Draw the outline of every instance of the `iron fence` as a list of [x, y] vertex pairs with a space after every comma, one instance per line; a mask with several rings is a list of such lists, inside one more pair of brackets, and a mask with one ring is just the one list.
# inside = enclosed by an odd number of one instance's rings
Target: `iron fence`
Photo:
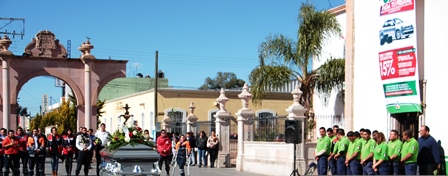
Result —
[[[200, 121], [196, 122], [196, 130], [197, 134], [194, 135], [199, 135], [199, 132], [203, 131], [209, 136], [211, 135], [211, 131], [215, 131], [216, 133], [216, 123], [213, 121]], [[187, 124], [184, 122], [180, 123], [174, 123], [172, 124], [170, 129], [172, 133], [186, 134], [188, 132], [187, 129]], [[231, 136], [238, 133], [237, 129], [237, 125], [234, 121], [230, 121], [229, 127]], [[159, 123], [156, 123], [156, 130], [159, 131], [162, 129], [161, 124], [161, 122], [157, 122]]]
[[283, 142], [284, 140], [284, 129], [286, 117], [282, 117], [270, 116], [269, 117], [257, 118], [254, 119], [253, 127], [254, 131], [254, 141], [276, 142]]

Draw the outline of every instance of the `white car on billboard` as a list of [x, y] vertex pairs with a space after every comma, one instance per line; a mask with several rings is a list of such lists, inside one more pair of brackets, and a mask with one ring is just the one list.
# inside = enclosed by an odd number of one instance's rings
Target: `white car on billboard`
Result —
[[382, 27], [380, 31], [380, 44], [383, 45], [387, 42], [387, 43], [391, 43], [394, 40], [398, 40], [403, 38], [407, 38], [412, 34], [414, 33], [414, 26], [411, 24], [403, 22], [402, 20], [398, 18], [393, 18], [395, 19], [390, 19], [385, 22]]

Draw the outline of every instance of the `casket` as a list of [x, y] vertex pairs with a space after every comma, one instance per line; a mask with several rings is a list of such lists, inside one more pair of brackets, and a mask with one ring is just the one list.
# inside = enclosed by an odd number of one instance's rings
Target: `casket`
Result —
[[140, 175], [144, 176], [155, 175], [160, 175], [161, 171], [158, 166], [157, 162], [159, 158], [159, 153], [151, 147], [143, 144], [139, 144], [134, 146], [128, 145], [124, 146], [112, 151], [108, 151], [105, 149], [101, 151], [102, 159], [102, 163], [100, 167], [100, 175], [103, 176], [115, 175], [122, 176], [129, 176]]

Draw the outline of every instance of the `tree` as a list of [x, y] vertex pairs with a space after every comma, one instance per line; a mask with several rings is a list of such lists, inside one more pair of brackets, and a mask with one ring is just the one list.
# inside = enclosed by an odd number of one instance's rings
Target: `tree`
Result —
[[229, 72], [217, 72], [217, 73], [216, 77], [212, 79], [213, 78], [207, 77], [204, 82], [204, 83], [199, 89], [199, 90], [218, 89], [224, 88], [227, 89], [243, 87], [245, 82], [241, 79], [238, 79], [236, 75], [236, 74]]
[[19, 105], [16, 110], [16, 116], [17, 114], [16, 119], [16, 123], [20, 122], [19, 121], [20, 116], [29, 116], [28, 112], [27, 111], [27, 107], [23, 107]]
[[259, 47], [259, 65], [250, 73], [249, 78], [251, 85], [251, 92], [253, 95], [253, 100], [254, 104], [261, 104], [262, 98], [274, 88], [278, 88], [283, 87], [293, 79], [297, 79], [301, 83], [300, 88], [302, 92], [300, 103], [309, 111], [312, 107], [312, 96], [315, 90], [325, 94], [329, 94], [333, 88], [341, 85], [344, 80], [344, 63], [343, 59], [334, 59], [327, 62], [319, 68], [313, 70], [308, 68], [311, 66], [313, 59], [318, 59], [321, 55], [324, 42], [332, 35], [340, 36], [341, 30], [336, 18], [333, 14], [327, 11], [316, 11], [314, 5], [309, 2], [302, 3], [298, 17], [299, 25], [297, 43], [289, 38], [282, 35], [271, 35], [266, 38], [266, 41], [262, 42]]
[[104, 108], [105, 102], [106, 100], [101, 101], [101, 100], [98, 99], [97, 102], [97, 109], [96, 113], [97, 121], [97, 127], [101, 122], [99, 118], [103, 116], [101, 115], [106, 112], [101, 110]]

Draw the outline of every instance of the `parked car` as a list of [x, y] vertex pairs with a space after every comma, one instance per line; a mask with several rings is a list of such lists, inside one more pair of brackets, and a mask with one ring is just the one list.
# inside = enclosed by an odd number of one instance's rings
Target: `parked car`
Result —
[[380, 44], [383, 45], [387, 42], [387, 43], [391, 43], [394, 40], [402, 39], [403, 37], [408, 39], [409, 35], [410, 35], [414, 33], [414, 29], [413, 25], [408, 23], [404, 23], [401, 19], [397, 18], [392, 19], [388, 20], [383, 24], [381, 31], [380, 29]]

